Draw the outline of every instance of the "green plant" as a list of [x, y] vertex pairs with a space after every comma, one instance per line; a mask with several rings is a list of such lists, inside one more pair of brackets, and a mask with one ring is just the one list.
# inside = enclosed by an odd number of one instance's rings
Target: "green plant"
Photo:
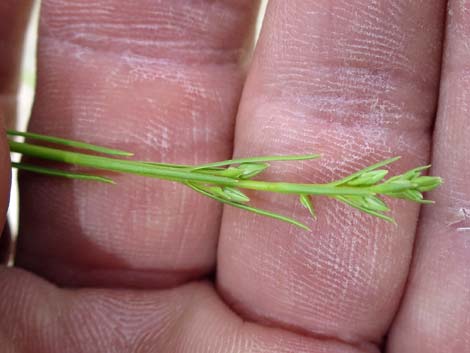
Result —
[[[269, 166], [268, 162], [306, 160], [317, 159], [320, 155], [276, 156], [242, 158], [194, 166], [131, 160], [132, 153], [107, 148], [71, 140], [37, 134], [10, 130], [6, 133], [10, 136], [9, 145], [11, 151], [30, 157], [100, 170], [133, 174], [177, 182], [183, 184], [197, 192], [225, 204], [290, 223], [304, 229], [309, 229], [306, 225], [294, 219], [249, 205], [250, 199], [242, 190], [247, 189], [270, 192], [297, 195], [301, 204], [315, 217], [311, 196], [320, 195], [330, 197], [362, 211], [394, 223], [393, 219], [385, 214], [390, 210], [380, 196], [404, 199], [424, 204], [433, 202], [424, 198], [422, 192], [433, 190], [443, 182], [440, 177], [421, 175], [430, 165], [412, 169], [402, 174], [384, 180], [388, 172], [383, 167], [396, 161], [399, 157], [390, 158], [363, 169], [344, 178], [325, 184], [310, 184], [253, 180], [253, 178], [263, 173]], [[89, 180], [107, 183], [114, 183], [111, 178], [88, 173], [79, 173], [20, 162], [11, 165], [16, 168], [32, 172], [75, 179]], [[33, 141], [46, 142], [48, 146], [26, 142], [20, 142], [13, 140], [16, 135]]]

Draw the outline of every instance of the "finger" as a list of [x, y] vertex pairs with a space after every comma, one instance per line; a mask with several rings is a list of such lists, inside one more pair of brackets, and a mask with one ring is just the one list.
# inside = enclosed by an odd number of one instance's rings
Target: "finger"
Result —
[[2, 59], [0, 61], [0, 110], [2, 118], [6, 119], [7, 126], [11, 127], [16, 115], [16, 100], [20, 69], [22, 60], [21, 60], [23, 44], [23, 39], [29, 18], [32, 4], [32, 0], [3, 0], [0, 4], [0, 56]]
[[[243, 80], [242, 59], [246, 51], [257, 6], [254, 1], [163, 1], [143, 0], [132, 2], [122, 0], [80, 1], [44, 0], [42, 4], [38, 67], [38, 88], [30, 129], [37, 132], [89, 141], [93, 143], [136, 152], [136, 159], [181, 163], [198, 163], [227, 158], [231, 152], [232, 126]], [[114, 176], [117, 186], [108, 187], [91, 183], [64, 181], [24, 174], [21, 184], [21, 218], [18, 263], [61, 284], [80, 285], [159, 287], [173, 285], [187, 279], [202, 276], [212, 271], [220, 221], [220, 206], [178, 185], [135, 177]]]
[[468, 19], [470, 12], [470, 3], [461, 1], [450, 1], [448, 6], [446, 39], [438, 113], [433, 144], [433, 167], [431, 173], [444, 177], [444, 185], [431, 195], [437, 204], [422, 213], [422, 223], [419, 229], [414, 260], [404, 302], [393, 328], [389, 343], [389, 352], [405, 353], [410, 352], [470, 352], [470, 186], [468, 179], [470, 172], [470, 131], [469, 122], [470, 76], [468, 70], [470, 27]]
[[[299, 2], [271, 1], [261, 36], [245, 88], [237, 124], [235, 150], [237, 156], [307, 153], [322, 153], [323, 159], [315, 164], [279, 165], [267, 178], [307, 182], [326, 182], [391, 156], [401, 155], [403, 160], [390, 168], [394, 173], [426, 162], [429, 151], [430, 130], [434, 113], [440, 62], [440, 47], [444, 2], [377, 1], [311, 1]], [[418, 208], [414, 203], [390, 202], [398, 227], [321, 198], [316, 200], [318, 221], [310, 221], [295, 197], [263, 195], [252, 195], [256, 205], [304, 220], [312, 227], [312, 232], [303, 232], [292, 226], [229, 208], [225, 208], [218, 257], [218, 283], [224, 298], [245, 317], [279, 327], [286, 327], [321, 338], [332, 338], [371, 349], [381, 341], [396, 311], [408, 273]]]
[[244, 322], [226, 307], [208, 284], [196, 283], [176, 289], [160, 291], [137, 290], [84, 289], [76, 291], [58, 289], [24, 271], [0, 269], [0, 344], [5, 352], [61, 353], [66, 352], [82, 353], [109, 352], [122, 353], [133, 352], [218, 353], [222, 352], [239, 353], [359, 353], [364, 351], [334, 342], [325, 342], [322, 347], [314, 340], [273, 328], [265, 328]]

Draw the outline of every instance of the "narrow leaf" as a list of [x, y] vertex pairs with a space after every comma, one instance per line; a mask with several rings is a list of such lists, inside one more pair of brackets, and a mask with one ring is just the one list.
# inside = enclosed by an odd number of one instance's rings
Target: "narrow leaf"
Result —
[[99, 153], [117, 156], [128, 157], [133, 156], [133, 153], [115, 149], [112, 149], [78, 141], [67, 139], [49, 136], [35, 133], [27, 132], [21, 132], [14, 130], [7, 130], [7, 135], [12, 136], [20, 136], [25, 138], [57, 144], [79, 149], [91, 151]]
[[342, 179], [332, 183], [330, 184], [336, 185], [340, 185], [348, 182], [353, 179], [354, 179], [362, 174], [370, 171], [375, 170], [384, 166], [392, 163], [400, 159], [402, 157], [398, 156], [397, 156], [377, 163], [352, 174]]
[[376, 196], [365, 196], [364, 199], [365, 203], [364, 207], [373, 210], [381, 212], [385, 212], [390, 210], [390, 209], [385, 203], [385, 202], [378, 197]]
[[309, 195], [305, 195], [303, 194], [299, 196], [299, 198], [301, 203], [309, 212], [313, 219], [316, 219], [316, 215], [314, 209], [313, 204]]
[[243, 192], [235, 188], [231, 187], [223, 187], [222, 190], [229, 200], [236, 202], [240, 202], [242, 203], [249, 202], [250, 200]]
[[320, 154], [311, 154], [307, 155], [303, 155], [281, 156], [273, 156], [253, 157], [249, 158], [233, 159], [224, 161], [205, 164], [197, 166], [192, 169], [193, 171], [203, 169], [232, 165], [237, 164], [257, 162], [282, 161], [291, 161], [306, 160], [310, 160], [320, 158]]
[[387, 174], [389, 172], [386, 170], [381, 169], [377, 170], [366, 172], [360, 175], [356, 178], [348, 182], [347, 181], [347, 185], [352, 186], [368, 186], [373, 185], [377, 183], [383, 179]]
[[147, 165], [159, 167], [178, 168], [184, 169], [185, 168], [192, 168], [192, 166], [188, 165], [184, 165], [168, 163], [155, 162], [143, 161], [135, 161], [146, 165]]
[[403, 179], [412, 180], [420, 176], [422, 171], [429, 169], [432, 166], [430, 165], [425, 165], [427, 166], [423, 166], [412, 169], [402, 174], [402, 177]]
[[11, 165], [19, 170], [22, 170], [36, 173], [46, 175], [62, 177], [66, 178], [82, 180], [95, 181], [112, 184], [116, 184], [112, 179], [105, 177], [93, 175], [89, 174], [77, 173], [61, 170], [50, 168], [43, 167], [22, 163], [12, 162]]
[[241, 176], [240, 174], [240, 179], [249, 179], [261, 173], [266, 170], [269, 166], [269, 164], [267, 163], [244, 163], [239, 165], [238, 170], [239, 168], [242, 172]]

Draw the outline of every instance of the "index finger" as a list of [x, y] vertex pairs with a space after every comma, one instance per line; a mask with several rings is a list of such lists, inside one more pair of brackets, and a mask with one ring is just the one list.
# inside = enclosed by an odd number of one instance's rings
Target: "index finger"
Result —
[[[257, 3], [250, 0], [205, 1], [103, 0], [43, 0], [39, 32], [37, 94], [30, 125], [31, 131], [88, 142], [134, 152], [137, 159], [185, 164], [195, 164], [230, 157], [233, 123], [244, 78], [243, 59], [248, 50], [257, 7]], [[114, 286], [166, 287], [205, 275], [213, 270], [222, 207], [210, 200], [206, 200], [182, 185], [129, 176], [115, 176], [117, 185], [98, 185], [91, 183], [61, 180], [24, 173], [20, 179], [21, 220], [18, 247], [18, 264], [60, 284], [78, 286], [89, 285]]]

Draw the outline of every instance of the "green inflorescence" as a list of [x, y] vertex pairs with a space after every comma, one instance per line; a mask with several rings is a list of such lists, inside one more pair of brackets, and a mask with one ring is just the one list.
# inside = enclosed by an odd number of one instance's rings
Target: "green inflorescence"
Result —
[[[10, 151], [29, 157], [100, 170], [132, 174], [178, 182], [203, 195], [228, 205], [286, 222], [306, 230], [310, 229], [305, 224], [286, 216], [251, 206], [249, 197], [241, 190], [253, 190], [298, 195], [300, 203], [315, 219], [315, 213], [311, 196], [320, 195], [335, 199], [359, 210], [394, 223], [394, 219], [386, 214], [390, 209], [380, 196], [403, 199], [424, 204], [433, 202], [424, 198], [422, 193], [432, 190], [442, 184], [441, 177], [421, 175], [431, 166], [424, 166], [413, 169], [385, 180], [388, 171], [382, 168], [398, 160], [399, 157], [390, 158], [368, 167], [339, 180], [324, 184], [309, 184], [255, 180], [251, 179], [261, 174], [270, 166], [268, 162], [310, 160], [321, 157], [315, 154], [288, 156], [272, 156], [235, 159], [195, 166], [130, 160], [132, 153], [61, 138], [32, 133], [8, 130]], [[36, 165], [19, 162], [12, 163], [12, 167], [31, 172], [54, 176], [108, 183], [114, 183], [111, 178], [85, 173], [79, 173]], [[28, 142], [15, 141], [14, 136], [27, 138]], [[30, 141], [46, 142], [48, 146], [32, 143]]]

